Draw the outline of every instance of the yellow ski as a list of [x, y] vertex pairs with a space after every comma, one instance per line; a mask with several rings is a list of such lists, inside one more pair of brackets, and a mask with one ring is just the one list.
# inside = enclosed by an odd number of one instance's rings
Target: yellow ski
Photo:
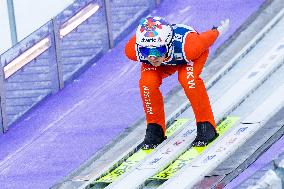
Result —
[[[147, 180], [167, 180], [177, 173], [181, 168], [187, 164], [200, 154], [207, 148], [215, 142], [213, 140], [210, 144], [204, 147], [193, 147], [188, 150], [185, 152], [169, 166], [165, 169], [152, 177]], [[219, 134], [219, 136], [222, 136], [228, 129], [234, 125], [239, 118], [237, 117], [227, 117], [225, 120], [220, 123], [217, 127], [217, 131]]]
[[[145, 150], [141, 149], [139, 150], [128, 158], [120, 165], [112, 171], [104, 176], [95, 181], [95, 183], [111, 183], [116, 180], [119, 176], [128, 171], [135, 165], [145, 158], [148, 155], [154, 150], [152, 149]], [[169, 137], [175, 132], [183, 126], [183, 125], [189, 121], [189, 119], [177, 119], [169, 128], [168, 130], [167, 128], [166, 135]]]

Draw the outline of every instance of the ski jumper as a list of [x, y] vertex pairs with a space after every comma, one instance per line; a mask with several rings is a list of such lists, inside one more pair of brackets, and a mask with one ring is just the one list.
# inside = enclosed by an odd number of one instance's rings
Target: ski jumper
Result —
[[144, 57], [139, 53], [135, 34], [127, 43], [125, 49], [126, 56], [133, 61], [138, 61], [142, 62], [141, 69], [141, 78], [139, 82], [140, 92], [143, 103], [144, 110], [146, 115], [147, 124], [154, 123], [161, 125], [165, 133], [166, 128], [163, 97], [159, 88], [162, 83], [162, 80], [167, 77], [178, 71], [178, 79], [185, 92], [185, 93], [191, 104], [197, 122], [210, 122], [216, 129], [216, 124], [214, 118], [209, 99], [204, 83], [200, 75], [208, 57], [209, 48], [216, 40], [219, 34], [217, 30], [210, 30], [200, 34], [190, 27], [182, 24], [173, 25], [174, 33], [173, 42], [168, 54], [169, 57], [165, 59], [161, 66], [155, 67], [150, 64], [145, 57]]

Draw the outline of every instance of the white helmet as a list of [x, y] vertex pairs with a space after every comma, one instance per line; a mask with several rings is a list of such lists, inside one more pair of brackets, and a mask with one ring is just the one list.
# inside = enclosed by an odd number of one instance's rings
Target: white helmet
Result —
[[165, 20], [163, 18], [157, 17], [148, 17], [146, 18], [141, 20], [136, 32], [136, 42], [139, 46], [146, 47], [158, 47], [166, 45], [167, 46], [171, 46], [171, 44], [173, 36], [173, 29], [171, 25]]

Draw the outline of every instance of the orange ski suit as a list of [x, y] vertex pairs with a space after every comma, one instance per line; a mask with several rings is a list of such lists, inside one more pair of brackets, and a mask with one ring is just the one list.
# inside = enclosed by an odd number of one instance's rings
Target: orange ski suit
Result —
[[[203, 33], [189, 33], [186, 35], [183, 43], [184, 47], [184, 53], [187, 60], [192, 60], [186, 63], [188, 64], [174, 65], [166, 65], [155, 67], [149, 64], [142, 63], [141, 68], [141, 78], [139, 82], [141, 96], [146, 117], [147, 123], [155, 123], [161, 125], [165, 133], [166, 128], [163, 97], [159, 89], [163, 79], [178, 71], [178, 79], [185, 92], [185, 93], [191, 104], [197, 122], [202, 122], [209, 121], [216, 129], [216, 124], [214, 118], [209, 99], [204, 83], [200, 75], [208, 57], [209, 48], [216, 40], [219, 34], [218, 30], [210, 30]], [[126, 43], [125, 50], [126, 56], [133, 61], [138, 61], [135, 45], [136, 45], [136, 37], [135, 35]]]

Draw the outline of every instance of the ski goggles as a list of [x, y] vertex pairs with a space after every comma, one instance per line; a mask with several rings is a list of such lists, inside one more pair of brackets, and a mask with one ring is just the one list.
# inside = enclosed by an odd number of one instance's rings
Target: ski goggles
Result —
[[168, 51], [167, 46], [163, 45], [165, 46], [155, 47], [139, 47], [139, 50], [141, 54], [145, 57], [153, 56], [156, 57], [160, 57], [164, 56], [167, 52]]

